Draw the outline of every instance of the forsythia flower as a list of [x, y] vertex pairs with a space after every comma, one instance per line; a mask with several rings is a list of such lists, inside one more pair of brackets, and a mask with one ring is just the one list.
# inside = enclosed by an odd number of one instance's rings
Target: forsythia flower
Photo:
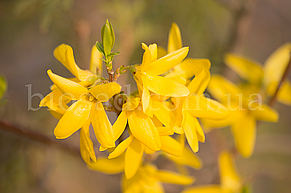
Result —
[[122, 187], [124, 193], [143, 193], [147, 192], [156, 193], [164, 193], [164, 190], [162, 186], [161, 182], [166, 183], [176, 184], [183, 185], [188, 185], [193, 183], [194, 179], [184, 175], [179, 174], [174, 172], [159, 170], [157, 170], [157, 168], [153, 166], [148, 164], [139, 168], [136, 174], [133, 178], [129, 179], [123, 178]]
[[220, 185], [208, 185], [198, 186], [191, 188], [189, 188], [182, 192], [183, 193], [239, 193], [242, 188], [242, 182], [235, 166], [234, 161], [234, 160], [231, 154], [227, 152], [220, 153], [219, 160], [220, 182]]
[[77, 101], [70, 106], [66, 111], [58, 123], [54, 131], [56, 138], [61, 139], [67, 138], [83, 126], [84, 126], [87, 121], [91, 122], [95, 131], [95, 134], [98, 140], [101, 145], [100, 149], [104, 150], [115, 146], [112, 126], [108, 119], [103, 106], [102, 103], [107, 101], [114, 95], [120, 92], [121, 88], [120, 85], [114, 82], [101, 85], [94, 86], [88, 90], [87, 88], [77, 83], [57, 75], [48, 70], [48, 74], [51, 79], [54, 83], [61, 91], [64, 94], [66, 94], [73, 98], [72, 99]]
[[[96, 47], [94, 45], [91, 52], [90, 71], [80, 69], [75, 62], [72, 47], [62, 44], [54, 50], [54, 56], [77, 78], [73, 79], [67, 79], [54, 74], [49, 69], [48, 74], [53, 82], [55, 83], [51, 88], [52, 92], [47, 95], [40, 103], [40, 106], [47, 106], [52, 114], [53, 115], [60, 120], [56, 127], [54, 132], [56, 137], [60, 139], [67, 138], [76, 131], [81, 128], [80, 137], [80, 148], [81, 156], [87, 164], [90, 164], [90, 158], [96, 162], [96, 158], [92, 142], [89, 136], [89, 127], [91, 122], [92, 124], [97, 138], [101, 145], [100, 150], [115, 146], [113, 134], [112, 126], [108, 119], [103, 107], [102, 102], [106, 102], [111, 97], [115, 94], [120, 92], [121, 87], [115, 82], [95, 86], [93, 85], [99, 82], [96, 69], [102, 70], [101, 56]], [[69, 107], [66, 105], [72, 100], [78, 100]]]
[[[206, 98], [202, 95], [208, 84], [210, 79], [210, 74], [209, 70], [211, 65], [209, 59], [196, 59], [188, 58], [183, 61], [168, 71], [166, 77], [177, 81], [187, 86], [190, 93], [183, 97], [176, 96], [172, 97], [170, 101], [157, 100], [152, 99], [153, 106], [158, 108], [154, 111], [154, 115], [167, 127], [173, 128], [176, 133], [181, 134], [185, 133], [188, 142], [193, 151], [196, 152], [199, 150], [198, 141], [204, 142], [205, 138], [204, 133], [197, 118], [224, 119], [230, 114], [227, 109], [216, 101]], [[179, 27], [174, 23], [173, 23], [169, 34], [168, 49], [169, 55], [182, 47], [182, 42]], [[158, 49], [162, 52], [162, 48]], [[193, 80], [189, 80], [194, 76]]]
[[172, 68], [180, 62], [185, 58], [188, 52], [189, 48], [187, 47], [182, 48], [163, 57], [157, 60], [157, 45], [153, 44], [148, 47], [147, 45], [143, 43], [142, 46], [145, 51], [143, 57], [142, 64], [136, 67], [136, 71], [134, 75], [141, 97], [143, 108], [144, 113], [152, 117], [152, 109], [150, 95], [150, 91], [159, 95], [171, 97], [180, 97], [189, 95], [189, 90], [183, 85], [171, 79], [161, 76], [157, 76], [166, 72]]
[[[230, 126], [234, 137], [236, 146], [239, 152], [245, 157], [250, 157], [252, 154], [254, 149], [256, 138], [256, 120], [259, 120], [275, 122], [278, 120], [278, 113], [267, 105], [262, 103], [264, 102], [259, 97], [262, 95], [257, 95], [259, 90], [260, 89], [252, 84], [246, 84], [239, 87], [222, 77], [217, 75], [218, 76], [213, 76], [208, 87], [208, 91], [231, 111], [231, 113], [229, 117], [223, 120], [218, 121], [210, 120], [203, 120], [204, 126], [207, 127], [221, 127]], [[258, 69], [252, 72], [256, 72], [260, 71], [256, 64], [249, 61], [245, 63], [240, 58], [236, 58], [242, 69]], [[255, 77], [250, 79], [253, 82], [258, 82]], [[253, 95], [257, 98], [251, 100]], [[249, 78], [253, 75], [248, 75]], [[243, 68], [242, 66], [245, 64]]]
[[181, 156], [183, 151], [182, 146], [174, 139], [169, 136], [169, 129], [165, 127], [156, 127], [153, 121], [150, 117], [143, 113], [142, 109], [140, 105], [140, 97], [128, 97], [128, 101], [123, 105], [123, 110], [117, 119], [113, 126], [116, 139], [122, 134], [128, 120], [130, 136], [119, 144], [113, 152], [109, 154], [109, 159], [111, 159], [120, 156], [126, 149], [125, 158], [125, 175], [127, 179], [129, 179], [134, 176], [140, 165], [143, 155], [144, 151], [147, 153], [152, 153], [159, 150], [166, 152], [175, 156]]

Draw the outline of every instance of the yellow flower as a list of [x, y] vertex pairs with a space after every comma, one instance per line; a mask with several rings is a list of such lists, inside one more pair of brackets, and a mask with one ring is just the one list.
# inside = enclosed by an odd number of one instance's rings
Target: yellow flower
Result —
[[[48, 74], [51, 79], [61, 92], [72, 100], [78, 100], [74, 103], [67, 109], [55, 128], [54, 133], [57, 139], [63, 139], [68, 137], [85, 125], [88, 125], [87, 121], [92, 123], [95, 133], [96, 137], [101, 145], [100, 150], [104, 150], [115, 146], [114, 135], [113, 131], [112, 126], [108, 119], [102, 103], [107, 101], [114, 95], [120, 92], [121, 88], [120, 85], [115, 82], [110, 83], [101, 85], [94, 86], [89, 90], [85, 87], [73, 81], [66, 79], [55, 74], [48, 70]], [[83, 136], [86, 136], [86, 133], [88, 133], [87, 128]]]
[[183, 193], [239, 193], [242, 187], [242, 182], [239, 175], [238, 174], [236, 167], [234, 163], [234, 160], [231, 154], [227, 152], [220, 153], [219, 160], [220, 182], [220, 185], [208, 185], [198, 186], [191, 188], [189, 188], [182, 192]]
[[[261, 87], [262, 83], [266, 90], [268, 95], [274, 95], [274, 94], [290, 60], [291, 43], [286, 43], [277, 49], [267, 58], [263, 67], [261, 64], [248, 58], [232, 54], [227, 54], [225, 58], [225, 63], [240, 76], [251, 84], [258, 88], [257, 89], [258, 91]], [[291, 105], [291, 86], [290, 81], [286, 80], [284, 81], [279, 91], [278, 96], [278, 101], [282, 103], [287, 105]]]
[[142, 193], [146, 192], [159, 193], [164, 193], [164, 190], [161, 183], [167, 183], [183, 185], [188, 185], [193, 183], [194, 179], [187, 176], [168, 171], [160, 170], [153, 166], [148, 164], [139, 168], [137, 172], [133, 178], [129, 179], [128, 179], [124, 177], [122, 181], [122, 188], [124, 193]]
[[143, 43], [142, 46], [145, 51], [143, 56], [143, 60], [141, 65], [136, 67], [136, 71], [134, 77], [137, 83], [137, 86], [141, 97], [143, 110], [147, 115], [152, 116], [150, 95], [150, 91], [157, 94], [164, 96], [173, 97], [180, 97], [189, 95], [189, 90], [183, 85], [171, 79], [161, 76], [157, 76], [166, 72], [182, 61], [186, 56], [188, 52], [189, 48], [187, 47], [182, 48], [163, 57], [157, 60], [157, 45], [153, 44], [148, 47], [147, 45]]
[[220, 76], [216, 75], [217, 76], [213, 76], [208, 87], [208, 91], [217, 99], [230, 109], [231, 113], [229, 117], [223, 120], [203, 120], [203, 125], [206, 127], [220, 127], [231, 126], [231, 130], [234, 137], [236, 146], [238, 151], [245, 157], [250, 157], [252, 154], [254, 149], [256, 138], [256, 120], [268, 121], [275, 122], [278, 120], [278, 114], [275, 110], [264, 104], [263, 104], [261, 100], [256, 100], [252, 101], [249, 99], [252, 99], [250, 93], [257, 93], [256, 87], [253, 91], [252, 87], [245, 86], [243, 90], [234, 84]]
[[[102, 56], [100, 52], [97, 49], [95, 45], [92, 47], [90, 63], [90, 71], [86, 70], [82, 70], [76, 65], [74, 57], [73, 50], [70, 46], [65, 44], [61, 44], [54, 50], [54, 54], [55, 58], [61, 62], [76, 78], [71, 78], [72, 81], [77, 82], [82, 85], [86, 87], [92, 85], [98, 78], [96, 71], [97, 67], [102, 72], [102, 60], [100, 59]], [[62, 92], [54, 85], [50, 88], [52, 92], [50, 93], [41, 101], [39, 106], [43, 107], [46, 106], [50, 109], [51, 114], [55, 117], [59, 119], [64, 112], [68, 107], [67, 105], [71, 100], [68, 96], [64, 96]]]
[[193, 151], [196, 152], [199, 150], [198, 141], [203, 142], [205, 141], [205, 136], [203, 131], [197, 118], [218, 119], [224, 119], [229, 115], [229, 111], [222, 105], [216, 101], [205, 97], [202, 94], [206, 88], [208, 84], [210, 78], [209, 71], [210, 65], [209, 61], [207, 66], [205, 66], [205, 63], [198, 63], [192, 67], [194, 72], [195, 77], [189, 84], [187, 88], [190, 92], [190, 94], [184, 97], [172, 97], [170, 101], [155, 100], [153, 97], [152, 103], [155, 108], [154, 115], [160, 120], [162, 124], [173, 129], [176, 133], [181, 134], [185, 133], [185, 135], [190, 146]]
[[111, 159], [120, 156], [126, 149], [125, 158], [125, 174], [128, 179], [134, 176], [140, 165], [144, 152], [150, 154], [156, 151], [161, 150], [167, 153], [171, 154], [175, 156], [181, 156], [183, 150], [181, 145], [175, 140], [169, 136], [169, 128], [163, 127], [157, 127], [154, 122], [150, 117], [143, 113], [142, 109], [140, 105], [140, 97], [128, 97], [127, 102], [123, 106], [123, 110], [117, 119], [113, 126], [115, 140], [117, 140], [124, 130], [128, 121], [129, 126], [130, 136], [119, 144], [113, 152], [109, 155], [109, 159]]
[[[202, 95], [208, 84], [210, 79], [210, 74], [209, 70], [211, 65], [209, 59], [194, 59], [190, 58], [183, 61], [169, 69], [168, 73], [165, 77], [176, 81], [184, 85], [186, 85], [190, 93], [181, 97], [177, 96], [172, 96], [171, 101], [155, 100], [154, 97], [151, 101], [152, 105], [155, 109], [153, 113], [162, 123], [164, 125], [173, 129], [176, 133], [181, 134], [185, 133], [188, 142], [193, 151], [197, 152], [199, 148], [198, 141], [204, 142], [205, 138], [204, 133], [197, 118], [223, 119], [228, 116], [229, 113], [227, 109], [217, 102], [213, 100], [206, 98]], [[168, 53], [171, 54], [182, 48], [182, 43], [180, 30], [177, 24], [173, 23], [169, 33], [168, 48]], [[163, 55], [167, 52], [159, 47], [158, 51], [159, 55]]]

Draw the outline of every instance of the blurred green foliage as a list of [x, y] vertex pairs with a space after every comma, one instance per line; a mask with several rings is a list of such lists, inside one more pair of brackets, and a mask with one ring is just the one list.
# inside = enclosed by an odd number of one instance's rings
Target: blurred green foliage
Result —
[[0, 100], [1, 100], [3, 96], [7, 89], [7, 84], [5, 79], [4, 76], [0, 76]]

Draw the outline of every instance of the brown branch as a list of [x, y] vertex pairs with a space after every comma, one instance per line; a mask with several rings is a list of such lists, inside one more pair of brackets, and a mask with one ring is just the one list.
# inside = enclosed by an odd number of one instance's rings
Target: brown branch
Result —
[[0, 120], [0, 129], [26, 138], [49, 146], [53, 146], [61, 149], [72, 154], [79, 156], [80, 154], [79, 149], [75, 147], [70, 146], [62, 142], [58, 141], [40, 133], [36, 132], [26, 128], [14, 125], [10, 123]]
[[288, 76], [288, 74], [291, 68], [291, 52], [290, 55], [290, 59], [288, 64], [280, 81], [276, 90], [274, 94], [270, 100], [268, 104], [271, 107], [273, 107], [275, 103], [278, 96], [279, 91], [282, 85], [287, 78]]

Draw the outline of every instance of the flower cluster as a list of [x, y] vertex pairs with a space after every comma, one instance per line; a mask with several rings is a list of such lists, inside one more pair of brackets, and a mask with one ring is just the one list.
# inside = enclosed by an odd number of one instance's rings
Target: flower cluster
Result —
[[[51, 92], [41, 101], [40, 106], [48, 107], [52, 115], [60, 120], [54, 130], [54, 134], [57, 139], [66, 139], [80, 129], [80, 146], [81, 156], [91, 169], [110, 174], [124, 172], [122, 186], [123, 192], [164, 192], [161, 182], [185, 185], [193, 183], [194, 179], [185, 172], [178, 173], [160, 170], [155, 166], [153, 161], [160, 155], [165, 157], [172, 161], [181, 168], [187, 166], [197, 169], [201, 168], [202, 162], [194, 153], [199, 152], [199, 142], [205, 142], [205, 134], [200, 122], [207, 128], [214, 127], [231, 126], [237, 149], [243, 156], [248, 157], [253, 153], [256, 134], [255, 130], [256, 120], [277, 121], [278, 115], [276, 111], [265, 104], [258, 98], [250, 101], [252, 93], [259, 93], [262, 84], [266, 86], [268, 93], [272, 95], [284, 70], [270, 79], [272, 69], [277, 58], [287, 57], [284, 49], [290, 45], [284, 47], [269, 58], [264, 69], [254, 62], [238, 56], [230, 54], [226, 56], [226, 64], [249, 82], [243, 85], [237, 86], [224, 78], [217, 75], [210, 77], [210, 61], [206, 59], [187, 58], [189, 48], [182, 46], [181, 34], [178, 26], [174, 23], [170, 30], [167, 50], [154, 44], [147, 45], [142, 42], [142, 47], [144, 51], [141, 65], [123, 66], [113, 71], [113, 58], [120, 52], [111, 52], [116, 38], [111, 23], [107, 21], [101, 31], [102, 41], [93, 46], [91, 55], [90, 70], [83, 70], [79, 68], [75, 61], [72, 48], [64, 44], [57, 47], [54, 52], [55, 58], [63, 64], [72, 74], [74, 78], [65, 78], [55, 74], [50, 70], [46, 71], [52, 81]], [[242, 186], [240, 179], [233, 168], [230, 153], [224, 153], [220, 156], [221, 186], [206, 187], [218, 192], [224, 190], [238, 191]], [[137, 90], [131, 93], [125, 93], [116, 81], [121, 74], [125, 73], [129, 68], [137, 86]], [[96, 158], [94, 146], [90, 135], [90, 125], [92, 125], [95, 136], [100, 145], [98, 150], [108, 152], [108, 157], [100, 157]], [[290, 84], [286, 81], [279, 96], [281, 102], [290, 103]], [[116, 112], [118, 116], [114, 123], [110, 122], [107, 115], [108, 111]], [[208, 91], [220, 102], [207, 98], [204, 93], [208, 85]], [[104, 61], [108, 74], [108, 78], [101, 75], [106, 73], [102, 66]], [[185, 192], [199, 192], [199, 188], [185, 190]], [[290, 57], [284, 58], [284, 62], [289, 61]], [[235, 98], [241, 94], [242, 98]]]

